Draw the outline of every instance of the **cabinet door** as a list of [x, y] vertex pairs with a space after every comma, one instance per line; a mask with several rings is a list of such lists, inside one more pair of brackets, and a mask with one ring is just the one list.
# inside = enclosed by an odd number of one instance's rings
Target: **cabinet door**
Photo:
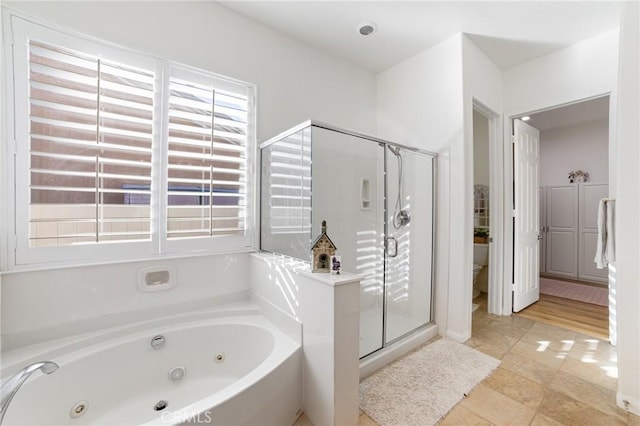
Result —
[[546, 272], [553, 275], [576, 279], [578, 274], [578, 185], [547, 186], [547, 203], [546, 216], [548, 229], [546, 247]]
[[599, 200], [608, 196], [608, 184], [583, 183], [579, 185], [580, 189], [579, 203], [580, 201], [579, 216], [579, 223], [580, 227], [579, 238], [579, 248], [578, 279], [588, 281], [592, 281], [602, 283], [608, 283], [608, 269], [597, 269], [594, 260], [597, 243], [597, 212]]

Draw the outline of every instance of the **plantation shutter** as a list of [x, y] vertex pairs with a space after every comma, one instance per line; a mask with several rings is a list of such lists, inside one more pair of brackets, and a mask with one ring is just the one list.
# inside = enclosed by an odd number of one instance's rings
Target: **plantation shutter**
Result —
[[[199, 237], [245, 236], [247, 232], [247, 209], [249, 97], [241, 92], [226, 89], [224, 84], [213, 78], [203, 78], [194, 74], [194, 79], [171, 77], [169, 82], [167, 188], [167, 239]], [[188, 75], [183, 69], [180, 76]]]
[[30, 39], [28, 56], [29, 76], [29, 165], [30, 171], [29, 246], [51, 246], [126, 240], [150, 240], [151, 159], [153, 122], [154, 73]]
[[8, 263], [15, 267], [62, 262], [69, 264], [137, 259], [166, 254], [223, 253], [251, 250], [254, 246], [253, 211], [254, 185], [251, 165], [255, 162], [255, 85], [60, 31], [11, 15], [9, 36], [13, 40], [7, 76], [8, 98], [7, 120], [13, 131], [8, 133], [6, 162], [8, 210], [14, 219], [7, 228], [14, 231], [13, 239], [8, 239]]

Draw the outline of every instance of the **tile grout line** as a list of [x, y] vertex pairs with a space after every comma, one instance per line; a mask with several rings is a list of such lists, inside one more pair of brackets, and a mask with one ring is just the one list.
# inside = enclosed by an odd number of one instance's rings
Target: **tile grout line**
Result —
[[[547, 416], [556, 421], [561, 421], [541, 412], [540, 409], [543, 405], [545, 400], [551, 391], [557, 392], [577, 402], [587, 404], [589, 403], [574, 398], [573, 396], [567, 394], [561, 390], [552, 389], [552, 383], [556, 380], [559, 373], [561, 371], [579, 380], [586, 382], [591, 386], [608, 391], [609, 389], [596, 383], [591, 382], [573, 374], [562, 370], [562, 366], [568, 361], [570, 349], [564, 354], [558, 367], [553, 367], [542, 364], [546, 367], [553, 369], [553, 375], [549, 380], [548, 385], [543, 383], [539, 383], [542, 387], [543, 393], [543, 397], [535, 409], [534, 414], [529, 424], [532, 424], [539, 414]], [[523, 332], [521, 336], [515, 341], [503, 355], [502, 358], [511, 352], [514, 347], [529, 333], [537, 321], [528, 319], [534, 323]], [[493, 319], [478, 330], [490, 328], [492, 323], [499, 323], [498, 319]], [[591, 406], [598, 412], [606, 416], [614, 416], [612, 413], [606, 412], [597, 407]], [[585, 334], [573, 330], [549, 324], [550, 326], [571, 332], [575, 332], [579, 334]], [[516, 375], [524, 379], [531, 380], [531, 379], [513, 371], [507, 370], [511, 373]], [[536, 363], [540, 364], [538, 361], [524, 355], [520, 355]], [[509, 399], [514, 399], [496, 389], [493, 389]], [[604, 339], [598, 338], [601, 341], [607, 343]], [[473, 412], [477, 415], [483, 418], [480, 414]], [[629, 418], [628, 411], [625, 416]], [[490, 376], [482, 382], [489, 379]], [[516, 402], [520, 403], [520, 401], [514, 400]]]

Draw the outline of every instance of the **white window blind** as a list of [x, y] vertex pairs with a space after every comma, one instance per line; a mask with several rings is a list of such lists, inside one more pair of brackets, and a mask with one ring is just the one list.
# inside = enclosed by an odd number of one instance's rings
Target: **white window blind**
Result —
[[30, 195], [30, 246], [66, 245], [77, 243], [150, 239], [150, 198], [154, 78], [153, 71], [142, 70], [41, 42], [32, 40], [29, 44]]
[[168, 158], [167, 201], [167, 238], [212, 237], [236, 235], [245, 236], [247, 229], [247, 166], [249, 111], [249, 98], [244, 95], [218, 88], [213, 84], [201, 84], [172, 76], [169, 86]]
[[9, 111], [9, 122], [14, 122], [15, 141], [8, 140], [7, 152], [15, 151], [3, 165], [14, 178], [4, 190], [13, 207], [13, 222], [8, 218], [6, 230], [15, 230], [15, 235], [6, 235], [9, 251], [7, 264], [16, 266], [54, 262], [75, 263], [143, 258], [155, 255], [195, 252], [225, 252], [253, 249], [252, 187], [255, 141], [254, 86], [249, 84], [65, 33], [11, 15], [3, 21], [10, 24], [12, 35], [4, 39], [12, 51], [7, 86], [12, 99], [6, 103], [16, 107]]

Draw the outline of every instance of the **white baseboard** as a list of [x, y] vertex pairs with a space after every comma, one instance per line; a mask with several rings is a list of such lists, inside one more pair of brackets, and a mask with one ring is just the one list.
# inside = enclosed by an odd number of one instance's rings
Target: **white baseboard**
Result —
[[636, 415], [640, 417], [640, 400], [635, 399], [624, 395], [619, 392], [616, 395], [616, 402], [619, 407]]
[[462, 343], [466, 342], [471, 336], [469, 332], [468, 334], [463, 334], [455, 332], [448, 330], [445, 331], [445, 336], [457, 342]]

